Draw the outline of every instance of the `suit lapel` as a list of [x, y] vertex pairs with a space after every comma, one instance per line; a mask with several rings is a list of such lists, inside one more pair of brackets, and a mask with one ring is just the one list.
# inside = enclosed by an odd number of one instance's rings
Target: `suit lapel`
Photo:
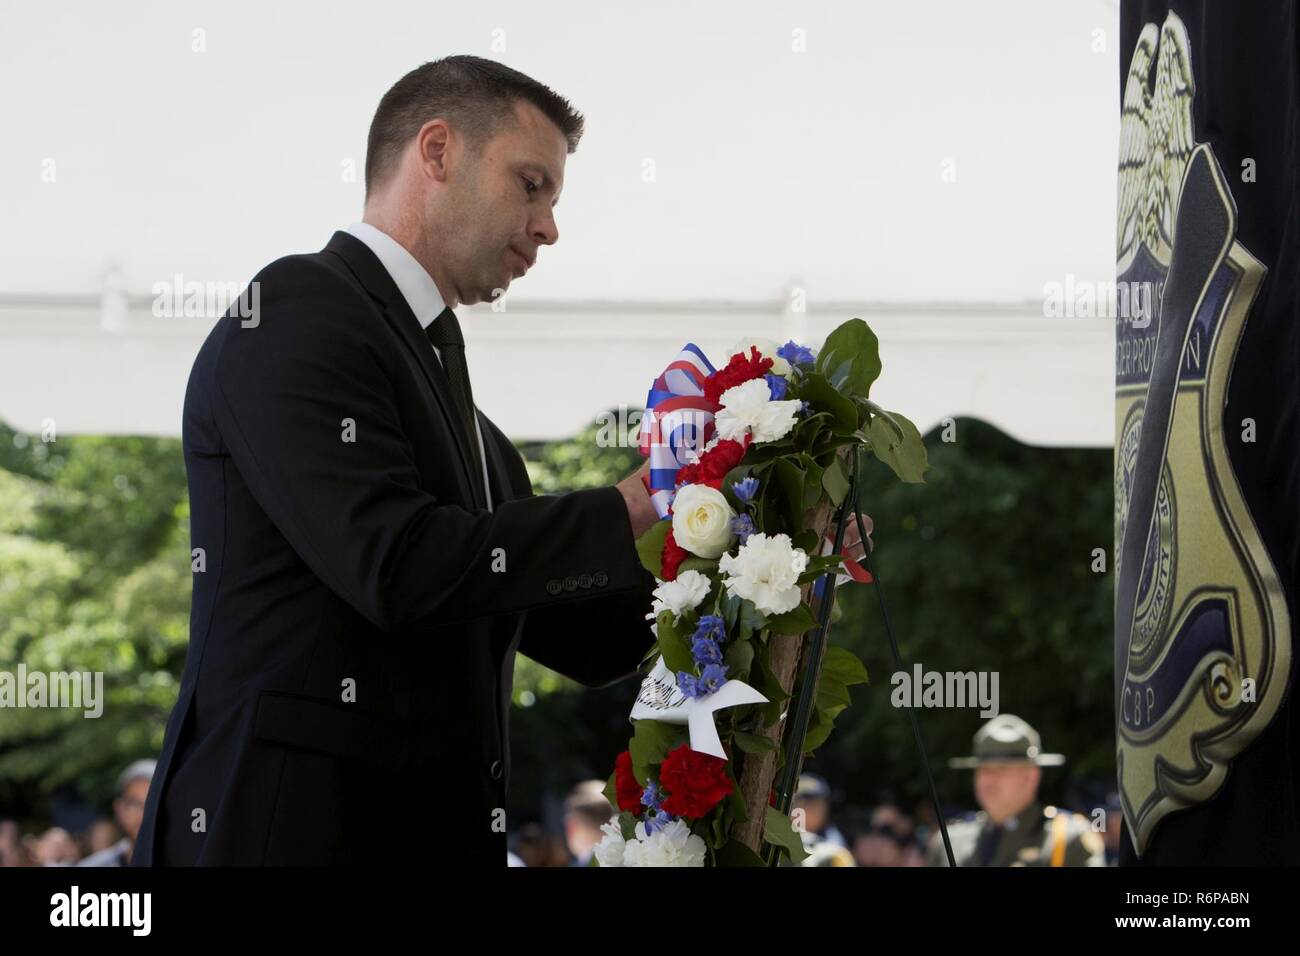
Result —
[[324, 251], [338, 257], [382, 308], [384, 318], [415, 356], [442, 410], [457, 447], [468, 497], [477, 508], [487, 508], [480, 492], [481, 478], [471, 473], [473, 458], [470, 442], [477, 439], [465, 433], [450, 382], [418, 320], [384, 266], [365, 243], [348, 233], [336, 231]]

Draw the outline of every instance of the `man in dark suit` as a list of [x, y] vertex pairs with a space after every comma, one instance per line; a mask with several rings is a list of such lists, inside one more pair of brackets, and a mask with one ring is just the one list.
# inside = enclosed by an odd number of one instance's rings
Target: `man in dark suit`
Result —
[[640, 566], [633, 540], [657, 519], [638, 471], [617, 485], [558, 496], [534, 496], [521, 458], [495, 424], [474, 409], [455, 306], [492, 299], [534, 263], [538, 247], [558, 241], [553, 208], [583, 122], [564, 99], [522, 74], [478, 57], [453, 57], [416, 68], [383, 96], [367, 142], [365, 221], [335, 234], [322, 252], [278, 259], [255, 276], [254, 314], [233, 310], [216, 324], [193, 365], [185, 401], [183, 428], [195, 573], [189, 650], [177, 705], [170, 718], [132, 865], [380, 864], [396, 862], [400, 847], [380, 838], [382, 819], [410, 820], [436, 836], [430, 850], [453, 864], [506, 865], [504, 805], [510, 765], [507, 719], [516, 650], [593, 688], [632, 675], [653, 640], [645, 620], [655, 579]]

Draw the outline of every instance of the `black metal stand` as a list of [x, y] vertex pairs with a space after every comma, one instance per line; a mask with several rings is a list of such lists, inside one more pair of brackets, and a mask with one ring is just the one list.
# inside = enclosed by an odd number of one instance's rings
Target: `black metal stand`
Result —
[[[803, 747], [812, 715], [814, 698], [829, 633], [830, 615], [834, 604], [836, 588], [834, 582], [837, 571], [833, 567], [823, 579], [823, 595], [819, 601], [817, 626], [808, 647], [800, 695], [786, 734], [785, 758], [776, 792], [776, 809], [787, 816], [803, 762]], [[850, 487], [838, 509], [833, 554], [841, 553], [847, 515], [853, 512], [864, 551], [864, 559], [878, 598], [883, 622], [889, 641], [896, 671], [905, 671], [884, 599], [880, 578], [873, 565], [866, 531], [860, 515], [860, 446], [853, 449], [853, 469]], [[907, 706], [915, 740], [943, 841], [949, 867], [956, 865], [917, 715], [910, 702]], [[774, 845], [764, 846], [765, 863], [770, 867], [779, 865], [780, 853]]]

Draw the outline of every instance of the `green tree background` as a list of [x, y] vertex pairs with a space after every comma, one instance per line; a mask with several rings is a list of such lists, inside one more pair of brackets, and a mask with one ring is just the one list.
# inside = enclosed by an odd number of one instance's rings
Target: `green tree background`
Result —
[[[1045, 779], [1046, 797], [1079, 801], [1084, 790], [1065, 791], [1067, 779], [1104, 787], [1114, 776], [1111, 718], [1111, 577], [1092, 572], [1093, 548], [1111, 549], [1113, 503], [1110, 451], [1026, 447], [979, 420], [957, 419], [947, 437], [938, 429], [925, 437], [932, 465], [924, 485], [900, 485], [883, 465], [865, 459], [863, 511], [874, 518], [874, 558], [905, 660], [932, 670], [997, 670], [1002, 709], [1023, 715], [1042, 732], [1046, 749], [1066, 752], [1069, 768]], [[56, 709], [0, 709], [0, 813], [41, 825], [55, 793], [72, 791], [93, 804], [106, 804], [117, 771], [137, 757], [156, 755], [179, 685], [188, 639], [190, 564], [185, 473], [179, 440], [132, 437], [61, 436], [51, 443], [0, 425], [0, 669], [104, 671], [105, 706], [99, 720]], [[636, 689], [634, 680], [590, 692], [520, 656], [515, 670], [511, 823], [549, 817], [567, 789], [580, 779], [607, 777], [630, 732], [626, 716]], [[854, 703], [809, 767], [823, 774], [852, 802], [869, 803], [886, 790], [913, 802], [925, 793], [907, 715], [890, 704], [892, 662], [872, 587], [844, 586], [839, 592], [844, 611], [831, 639], [854, 650], [867, 664], [873, 682], [853, 690]], [[568, 441], [520, 444], [537, 493], [558, 493], [617, 482], [641, 462], [634, 447], [597, 442], [602, 426], [595, 424]], [[969, 776], [945, 770], [944, 758], [966, 752], [981, 720], [975, 711], [933, 710], [920, 714], [943, 796], [969, 806]]]

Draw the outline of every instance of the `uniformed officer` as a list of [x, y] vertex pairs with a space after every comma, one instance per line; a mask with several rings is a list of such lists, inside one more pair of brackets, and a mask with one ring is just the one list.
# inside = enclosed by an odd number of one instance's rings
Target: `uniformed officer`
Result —
[[[989, 720], [974, 736], [973, 756], [949, 760], [952, 768], [973, 768], [976, 799], [982, 809], [973, 819], [949, 822], [948, 829], [957, 866], [1105, 866], [1104, 842], [1085, 816], [1039, 803], [1037, 795], [1043, 766], [1062, 766], [1065, 756], [1041, 752], [1040, 736], [1027, 722], [1012, 714], [1002, 714]], [[936, 833], [927, 851], [927, 866], [947, 866], [941, 834]]]

